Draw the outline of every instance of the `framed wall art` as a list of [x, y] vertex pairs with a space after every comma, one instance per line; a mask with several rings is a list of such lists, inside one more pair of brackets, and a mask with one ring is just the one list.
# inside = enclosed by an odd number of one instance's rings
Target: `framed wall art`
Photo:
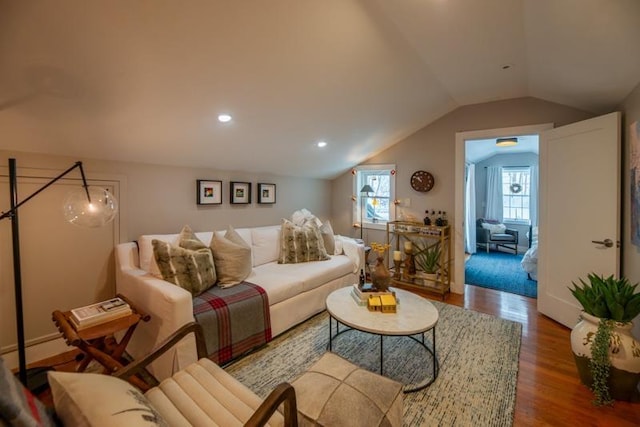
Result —
[[249, 204], [251, 201], [251, 183], [247, 182], [230, 182], [230, 202], [233, 204]]
[[222, 181], [212, 180], [197, 180], [197, 205], [213, 205], [222, 204]]
[[276, 185], [269, 183], [258, 183], [258, 203], [263, 204], [274, 204], [276, 201]]

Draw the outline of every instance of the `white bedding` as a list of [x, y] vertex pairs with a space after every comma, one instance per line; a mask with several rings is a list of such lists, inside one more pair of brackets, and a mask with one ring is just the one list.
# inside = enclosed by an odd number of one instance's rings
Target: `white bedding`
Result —
[[[521, 262], [521, 264], [525, 272], [527, 272], [532, 279], [537, 281], [538, 242], [538, 227], [532, 227], [531, 246], [525, 253]], [[526, 234], [529, 235], [529, 232]]]
[[521, 264], [523, 268], [530, 276], [533, 280], [537, 280], [537, 262], [538, 258], [537, 253], [538, 246], [536, 245], [528, 249], [524, 255]]

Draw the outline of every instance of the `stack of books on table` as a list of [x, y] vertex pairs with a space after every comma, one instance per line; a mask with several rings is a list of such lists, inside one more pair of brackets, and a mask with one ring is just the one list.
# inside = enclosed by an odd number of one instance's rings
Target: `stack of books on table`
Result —
[[71, 321], [76, 329], [80, 330], [132, 314], [131, 307], [122, 299], [117, 297], [112, 299], [93, 304], [83, 307], [72, 309], [70, 317]]
[[351, 293], [351, 295], [357, 304], [361, 306], [368, 306], [369, 297], [374, 296], [393, 295], [393, 292], [388, 291], [386, 292], [369, 291], [367, 285], [371, 284], [366, 284], [362, 289], [358, 284], [354, 284]]

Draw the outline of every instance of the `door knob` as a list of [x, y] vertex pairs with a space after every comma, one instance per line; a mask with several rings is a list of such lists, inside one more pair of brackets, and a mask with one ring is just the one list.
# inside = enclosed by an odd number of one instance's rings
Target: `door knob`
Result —
[[613, 247], [613, 242], [612, 240], [607, 238], [603, 241], [598, 241], [592, 240], [592, 243], [603, 245], [608, 248]]

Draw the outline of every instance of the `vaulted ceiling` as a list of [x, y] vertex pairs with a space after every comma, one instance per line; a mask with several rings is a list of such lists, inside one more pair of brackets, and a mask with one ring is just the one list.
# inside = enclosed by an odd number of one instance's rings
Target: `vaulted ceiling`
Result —
[[[640, 0], [197, 0], [72, 0], [38, 1], [0, 0], [0, 148], [84, 157], [325, 178], [332, 178], [460, 106], [529, 95], [595, 113], [611, 112], [640, 82]], [[217, 121], [218, 113], [231, 113], [233, 120], [225, 125]], [[323, 150], [315, 145], [320, 139], [329, 143]]]

